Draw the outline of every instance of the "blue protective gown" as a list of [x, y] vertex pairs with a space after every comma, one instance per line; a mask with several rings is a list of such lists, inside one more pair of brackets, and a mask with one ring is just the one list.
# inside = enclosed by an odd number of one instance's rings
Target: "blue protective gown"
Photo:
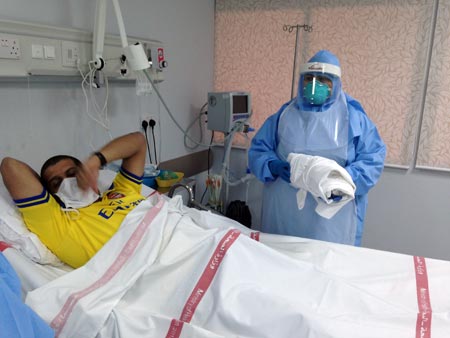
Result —
[[0, 337], [29, 338], [47, 338], [54, 337], [54, 332], [32, 309], [22, 302], [21, 297], [21, 290], [19, 278], [9, 263], [0, 251]]
[[[342, 91], [340, 81], [333, 82], [334, 90], [333, 96], [319, 109], [312, 107], [308, 109], [301, 101], [302, 76], [299, 85], [299, 96], [282, 106], [278, 112], [268, 118], [253, 139], [249, 154], [249, 166], [252, 173], [265, 184], [263, 198], [261, 230], [264, 232], [303, 237], [345, 244], [360, 245], [367, 204], [367, 192], [377, 182], [383, 170], [386, 148], [375, 126], [366, 115], [360, 103]], [[299, 210], [296, 203], [296, 189], [280, 178], [275, 178], [269, 170], [268, 162], [278, 159], [285, 160], [289, 152], [304, 153], [333, 159], [348, 171], [356, 186], [355, 200], [345, 206], [332, 218], [328, 220], [318, 215], [315, 211], [316, 203], [312, 196], [308, 193], [304, 208]], [[326, 126], [333, 126], [333, 121], [344, 126], [334, 129], [330, 127], [328, 132]], [[319, 60], [324, 63], [330, 60]]]

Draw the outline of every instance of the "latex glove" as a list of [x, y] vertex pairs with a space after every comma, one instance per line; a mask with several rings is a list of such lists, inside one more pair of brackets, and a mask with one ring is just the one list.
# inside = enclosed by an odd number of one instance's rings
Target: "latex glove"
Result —
[[289, 183], [290, 183], [290, 165], [288, 162], [279, 160], [273, 160], [268, 163], [269, 169], [274, 177], [280, 177], [285, 181]]

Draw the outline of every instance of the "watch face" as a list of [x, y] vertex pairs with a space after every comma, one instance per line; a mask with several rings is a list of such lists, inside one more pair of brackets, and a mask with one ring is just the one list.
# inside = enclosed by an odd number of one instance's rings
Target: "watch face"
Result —
[[215, 96], [210, 96], [209, 101], [210, 106], [215, 106], [217, 102], [217, 100]]

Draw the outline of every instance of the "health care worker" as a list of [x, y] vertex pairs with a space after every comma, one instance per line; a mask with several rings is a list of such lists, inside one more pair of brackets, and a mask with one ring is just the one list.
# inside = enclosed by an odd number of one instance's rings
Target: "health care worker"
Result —
[[[386, 148], [375, 126], [365, 113], [360, 103], [344, 92], [341, 85], [341, 72], [339, 60], [330, 51], [322, 50], [301, 66], [297, 97], [284, 104], [278, 112], [268, 118], [253, 139], [249, 152], [249, 165], [252, 173], [265, 183], [262, 210], [262, 232], [302, 237], [360, 246], [363, 229], [363, 223], [366, 211], [368, 190], [376, 184], [383, 170]], [[309, 192], [303, 209], [299, 210], [296, 201], [296, 194], [298, 190], [290, 185], [290, 166], [287, 160], [288, 153], [298, 153], [324, 157], [334, 160], [348, 171], [356, 186], [355, 199], [346, 205], [330, 219], [323, 218], [315, 212], [317, 203]]]

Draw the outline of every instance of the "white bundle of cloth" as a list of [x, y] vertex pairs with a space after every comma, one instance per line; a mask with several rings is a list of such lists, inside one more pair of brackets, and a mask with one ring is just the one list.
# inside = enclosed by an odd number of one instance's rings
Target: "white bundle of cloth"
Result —
[[332, 218], [341, 208], [349, 202], [354, 199], [356, 187], [349, 173], [335, 161], [327, 158], [302, 154], [290, 153], [287, 157], [291, 167], [291, 185], [299, 190], [296, 195], [298, 208], [303, 209], [307, 193], [309, 191], [317, 202], [316, 212], [321, 216], [328, 219]]

